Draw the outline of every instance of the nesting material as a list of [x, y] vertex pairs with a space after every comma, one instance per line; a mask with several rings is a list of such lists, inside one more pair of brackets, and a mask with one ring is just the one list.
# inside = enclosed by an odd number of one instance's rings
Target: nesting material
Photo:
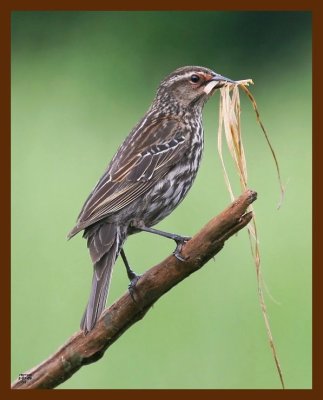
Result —
[[[247, 165], [242, 138], [242, 133], [240, 117], [241, 110], [240, 105], [240, 97], [239, 90], [240, 88], [246, 93], [250, 100], [255, 111], [257, 120], [261, 128], [274, 159], [279, 181], [281, 194], [281, 198], [278, 209], [282, 202], [284, 194], [284, 188], [282, 184], [278, 162], [274, 151], [264, 126], [261, 121], [257, 105], [254, 98], [247, 87], [254, 82], [250, 78], [232, 83], [227, 82], [220, 90], [220, 104], [219, 117], [218, 140], [218, 150], [224, 174], [225, 181], [232, 200], [234, 200], [235, 196], [225, 164], [222, 150], [223, 148], [223, 136], [224, 136], [231, 156], [234, 162], [240, 181], [241, 190], [244, 191], [248, 188], [248, 182]], [[256, 269], [259, 301], [264, 319], [268, 338], [276, 366], [283, 389], [284, 383], [283, 376], [272, 335], [266, 308], [263, 292], [263, 283], [261, 274], [259, 246], [255, 215], [252, 204], [248, 209], [253, 212], [253, 217], [248, 226], [248, 230], [252, 253]]]

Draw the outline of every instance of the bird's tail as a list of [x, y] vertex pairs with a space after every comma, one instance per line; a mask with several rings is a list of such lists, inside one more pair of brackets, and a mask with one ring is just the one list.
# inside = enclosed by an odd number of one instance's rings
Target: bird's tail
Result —
[[95, 225], [85, 230], [84, 236], [88, 241], [88, 246], [94, 267], [91, 292], [80, 326], [83, 331], [88, 332], [92, 330], [103, 310], [104, 309], [108, 293], [113, 268], [122, 246], [123, 242], [118, 225], [113, 224], [104, 223], [96, 226]]

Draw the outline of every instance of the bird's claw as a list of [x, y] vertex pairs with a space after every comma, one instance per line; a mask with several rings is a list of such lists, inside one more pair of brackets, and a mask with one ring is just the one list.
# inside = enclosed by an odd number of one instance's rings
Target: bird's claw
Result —
[[175, 250], [173, 253], [174, 256], [179, 260], [183, 262], [187, 261], [187, 257], [183, 257], [181, 254], [181, 251], [184, 244], [188, 242], [191, 238], [192, 237], [183, 236], [179, 236], [175, 238], [174, 239], [177, 245]]
[[133, 278], [131, 280], [128, 286], [128, 290], [131, 297], [134, 303], [136, 303], [136, 301], [134, 295], [135, 290], [137, 282], [138, 282], [141, 276], [142, 275], [137, 275], [135, 274]]

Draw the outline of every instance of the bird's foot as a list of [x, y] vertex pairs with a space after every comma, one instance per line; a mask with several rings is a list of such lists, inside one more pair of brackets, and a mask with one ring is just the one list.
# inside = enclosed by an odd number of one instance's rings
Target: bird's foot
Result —
[[144, 222], [141, 220], [136, 220], [132, 221], [132, 227], [133, 227], [141, 231], [145, 231], [151, 233], [162, 236], [175, 241], [177, 245], [175, 251], [173, 252], [174, 256], [180, 260], [181, 261], [186, 261], [186, 259], [180, 254], [183, 244], [184, 244], [191, 239], [191, 237], [183, 236], [158, 230], [150, 227], [145, 226]]
[[130, 281], [130, 282], [128, 286], [128, 290], [131, 297], [134, 303], [137, 303], [134, 296], [136, 285], [139, 280], [141, 276], [136, 274], [132, 271], [132, 273], [130, 277], [128, 274]]
[[182, 248], [184, 244], [188, 242], [191, 238], [191, 237], [176, 235], [175, 234], [173, 238], [177, 245], [173, 253], [173, 254], [178, 260], [183, 261], [183, 262], [187, 260], [187, 258], [182, 256], [181, 253]]

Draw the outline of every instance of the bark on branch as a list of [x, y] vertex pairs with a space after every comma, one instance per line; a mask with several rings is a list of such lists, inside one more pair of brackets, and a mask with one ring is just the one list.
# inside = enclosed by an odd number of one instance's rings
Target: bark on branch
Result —
[[186, 259], [184, 263], [171, 255], [160, 263], [146, 271], [141, 277], [136, 286], [135, 292], [136, 304], [127, 292], [121, 297], [104, 312], [96, 326], [89, 334], [85, 335], [80, 331], [76, 332], [57, 352], [40, 364], [21, 375], [11, 386], [16, 389], [51, 389], [64, 382], [83, 366], [95, 362], [101, 358], [105, 352], [126, 330], [143, 317], [152, 305], [164, 294], [192, 273], [198, 270], [222, 249], [226, 240], [241, 229], [246, 226], [252, 217], [251, 213], [246, 211], [249, 205], [256, 200], [257, 194], [251, 190], [247, 190], [225, 210], [205, 225], [182, 249], [182, 253]]

